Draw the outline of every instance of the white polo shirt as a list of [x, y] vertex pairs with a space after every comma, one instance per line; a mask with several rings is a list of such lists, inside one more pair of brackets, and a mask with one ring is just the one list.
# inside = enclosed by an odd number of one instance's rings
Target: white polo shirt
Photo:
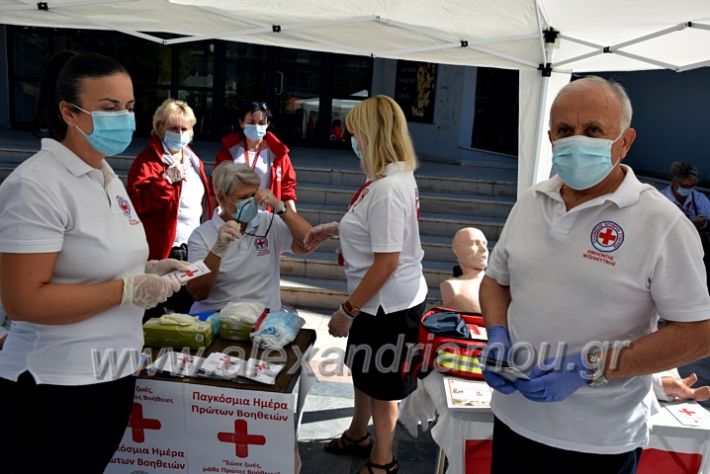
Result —
[[[43, 138], [40, 151], [17, 167], [0, 186], [0, 253], [58, 253], [51, 283], [66, 284], [92, 284], [143, 273], [148, 252], [144, 229], [122, 183], [104, 160], [101, 169], [94, 169], [57, 141]], [[135, 306], [117, 307], [76, 323], [52, 325], [13, 321], [4, 349], [0, 353], [0, 377], [14, 381], [23, 371], [29, 371], [38, 383], [65, 385], [83, 385], [116, 379], [133, 373], [143, 344], [142, 320], [143, 310]], [[94, 374], [94, 361], [106, 361], [111, 351], [116, 351], [118, 364], [102, 376]]]
[[[512, 297], [507, 316], [512, 343], [527, 342], [538, 350], [545, 341], [553, 346], [552, 355], [559, 343], [567, 343], [568, 354], [580, 352], [589, 341], [634, 341], [656, 330], [657, 314], [668, 321], [689, 322], [710, 318], [710, 297], [707, 292], [700, 240], [694, 227], [672, 203], [652, 187], [639, 182], [630, 168], [622, 165], [626, 176], [616, 191], [584, 203], [567, 212], [560, 193], [561, 179], [557, 176], [538, 185], [519, 199], [510, 214], [500, 237], [491, 255], [486, 275], [509, 287]], [[507, 396], [495, 391], [492, 404], [493, 413], [515, 432], [530, 439], [561, 449], [604, 454], [622, 453], [646, 445], [648, 438], [648, 420], [653, 400], [649, 375], [611, 381], [605, 388], [583, 387], [562, 402], [540, 403], [527, 400], [518, 392]]]
[[185, 149], [190, 161], [186, 169], [186, 176], [182, 186], [177, 217], [176, 236], [173, 246], [178, 246], [184, 243], [187, 244], [191, 234], [200, 224], [203, 211], [203, 198], [206, 191], [202, 182], [199, 172], [199, 158], [192, 153]]
[[381, 289], [360, 310], [375, 316], [380, 306], [386, 314], [414, 307], [425, 300], [428, 288], [424, 278], [421, 263], [424, 253], [421, 247], [417, 215], [419, 205], [417, 185], [412, 170], [407, 170], [404, 162], [389, 163], [385, 169], [385, 176], [372, 182], [360, 195], [340, 221], [339, 230], [341, 249], [344, 259], [349, 294], [355, 290], [374, 261], [374, 253], [400, 252], [397, 268]]
[[[275, 157], [273, 153], [263, 141], [264, 148], [259, 152], [253, 151], [248, 151], [249, 162], [247, 163], [242, 143], [233, 146], [230, 150], [234, 163], [243, 164], [247, 164], [254, 170], [261, 180], [260, 189], [269, 189], [271, 182], [271, 167], [274, 161]], [[256, 156], [256, 164], [254, 162]]]
[[[279, 261], [281, 252], [291, 249], [293, 239], [290, 230], [280, 217], [269, 212], [259, 211], [257, 215], [247, 227], [241, 237], [231, 243], [221, 260], [220, 272], [214, 286], [207, 299], [195, 302], [191, 309], [191, 313], [219, 310], [231, 302], [261, 302], [273, 311], [281, 310], [280, 287], [280, 270]], [[204, 260], [217, 240], [218, 230], [224, 223], [217, 209], [212, 219], [203, 223], [192, 234], [188, 243], [188, 253], [190, 261]]]

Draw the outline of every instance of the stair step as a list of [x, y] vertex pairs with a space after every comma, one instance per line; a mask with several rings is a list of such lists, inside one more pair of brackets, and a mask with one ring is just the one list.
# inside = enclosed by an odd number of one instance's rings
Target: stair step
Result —
[[[345, 280], [345, 275], [344, 268], [337, 265], [337, 257], [335, 253], [325, 252], [315, 252], [305, 256], [296, 256], [289, 254], [282, 255], [280, 263], [281, 275], [298, 276], [304, 276], [314, 278], [324, 278], [338, 280]], [[434, 261], [424, 260], [422, 263], [425, 279], [430, 287], [438, 287], [441, 282], [452, 277], [453, 275], [452, 271], [455, 261]]]
[[[461, 227], [477, 227], [491, 240], [497, 240], [505, 222], [505, 217], [474, 216], [428, 213], [422, 213], [419, 222], [420, 235], [428, 235], [446, 237], [450, 239]], [[317, 205], [302, 203], [298, 205], [299, 213], [313, 225], [334, 221], [339, 221], [345, 212], [341, 206]]]
[[[448, 194], [455, 193], [473, 195], [480, 195], [510, 197], [515, 198], [517, 191], [516, 181], [503, 181], [483, 178], [477, 179], [470, 179], [447, 176], [433, 176], [425, 175], [415, 172], [419, 192], [428, 191], [436, 192], [446, 188]], [[327, 168], [303, 167], [296, 165], [296, 169], [299, 187], [307, 183], [359, 187], [366, 181], [362, 171], [331, 169]]]
[[[307, 277], [285, 276], [281, 276], [281, 297], [283, 303], [299, 307], [309, 307], [330, 309], [334, 311], [349, 295], [346, 282], [342, 280], [319, 279]], [[429, 288], [427, 300], [428, 306], [441, 305], [441, 296], [438, 288]]]
[[[419, 194], [422, 212], [455, 214], [460, 213], [481, 216], [507, 216], [515, 203], [513, 198], [501, 196], [479, 195], [471, 193], [462, 194], [422, 191]], [[322, 204], [338, 206], [345, 210], [358, 187], [346, 185], [299, 183], [298, 188], [299, 201], [311, 204]]]

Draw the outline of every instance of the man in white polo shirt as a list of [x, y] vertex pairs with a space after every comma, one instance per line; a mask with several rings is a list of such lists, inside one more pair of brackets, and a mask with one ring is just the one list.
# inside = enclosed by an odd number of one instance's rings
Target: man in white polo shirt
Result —
[[[707, 357], [710, 347], [710, 305], [698, 234], [683, 214], [655, 189], [638, 181], [630, 167], [621, 164], [637, 134], [630, 126], [633, 109], [623, 87], [594, 76], [572, 82], [560, 91], [551, 109], [549, 137], [553, 147], [553, 167], [557, 175], [523, 195], [515, 205], [492, 254], [479, 295], [489, 332], [487, 355], [499, 364], [484, 371], [485, 380], [495, 389], [492, 406], [495, 416], [492, 472], [575, 472], [634, 473], [641, 449], [648, 440], [651, 401], [651, 373]], [[530, 379], [505, 380], [498, 374], [503, 361], [520, 366]], [[668, 323], [656, 332], [658, 316]]]
[[[191, 308], [192, 313], [220, 310], [230, 302], [260, 302], [272, 311], [281, 310], [279, 257], [283, 251], [290, 250], [300, 254], [310, 253], [302, 246], [303, 239], [311, 227], [309, 223], [279, 200], [268, 189], [259, 190], [260, 178], [248, 165], [223, 162], [213, 171], [212, 180], [219, 207], [211, 220], [205, 222], [194, 230], [188, 241], [188, 254], [191, 261], [203, 260], [212, 272], [188, 282], [187, 289], [196, 301]], [[261, 204], [269, 205], [275, 213], [258, 210]]]

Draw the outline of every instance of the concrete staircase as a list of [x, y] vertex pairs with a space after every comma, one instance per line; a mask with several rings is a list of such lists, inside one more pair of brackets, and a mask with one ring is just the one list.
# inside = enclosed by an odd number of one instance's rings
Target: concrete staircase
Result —
[[[461, 227], [476, 226], [485, 233], [492, 247], [499, 236], [506, 217], [513, 205], [516, 188], [514, 168], [477, 167], [476, 169], [424, 162], [416, 174], [421, 203], [420, 234], [425, 255], [423, 265], [429, 289], [428, 302], [431, 306], [440, 303], [439, 283], [451, 276], [456, 260], [450, 248], [451, 238]], [[298, 175], [298, 210], [312, 225], [341, 219], [352, 196], [365, 179], [349, 152], [300, 149], [292, 154]], [[348, 296], [343, 268], [338, 266], [336, 252], [340, 242], [335, 239], [323, 244], [313, 253], [305, 257], [284, 255], [281, 262], [281, 289], [283, 301], [294, 306], [334, 309]], [[19, 163], [32, 154], [34, 150], [3, 147], [0, 142], [0, 180], [4, 179]], [[109, 159], [111, 165], [124, 182], [134, 154]], [[203, 153], [207, 170], [210, 174], [213, 163], [206, 161], [215, 153]]]

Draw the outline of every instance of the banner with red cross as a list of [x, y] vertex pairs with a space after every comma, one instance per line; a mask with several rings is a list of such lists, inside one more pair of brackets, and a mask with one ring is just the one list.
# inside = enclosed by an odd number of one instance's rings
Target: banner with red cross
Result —
[[187, 446], [187, 437], [185, 419], [184, 384], [172, 382], [142, 379], [138, 378], [136, 385], [134, 401], [127, 428], [118, 449], [104, 474], [130, 474], [135, 472], [158, 473], [188, 473]]
[[247, 390], [237, 390], [201, 385], [190, 385], [186, 400], [186, 415], [190, 472], [245, 472], [294, 473], [295, 453], [295, 434], [294, 423], [295, 395]]

